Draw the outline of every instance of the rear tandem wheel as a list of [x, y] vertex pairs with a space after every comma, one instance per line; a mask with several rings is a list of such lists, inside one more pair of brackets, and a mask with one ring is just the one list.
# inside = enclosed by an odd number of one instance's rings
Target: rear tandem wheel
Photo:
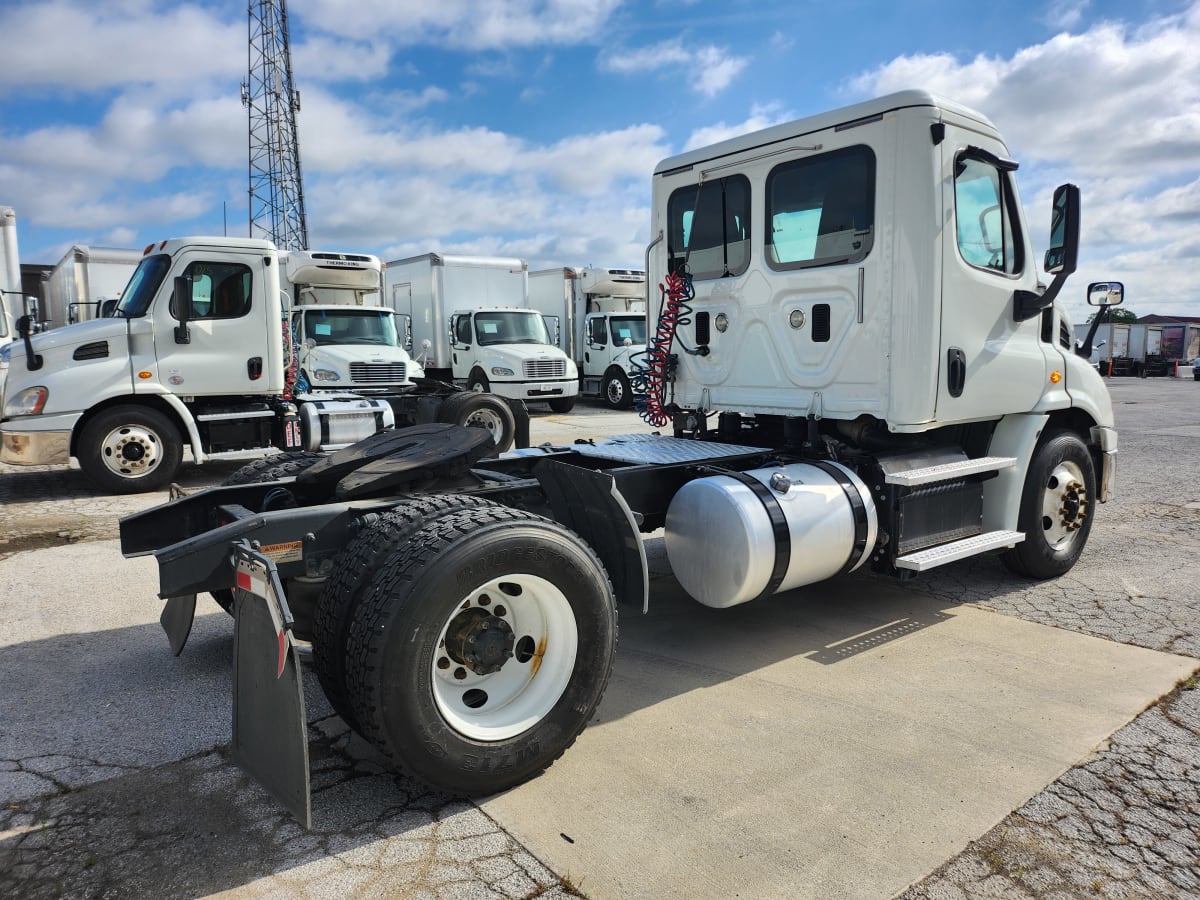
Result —
[[555, 522], [505, 507], [458, 510], [425, 525], [380, 565], [355, 607], [346, 643], [345, 682], [360, 733], [410, 773], [431, 786], [456, 795], [482, 795], [504, 790], [539, 774], [572, 744], [594, 713], [610, 677], [617, 635], [616, 610], [611, 585], [596, 555], [579, 537]]

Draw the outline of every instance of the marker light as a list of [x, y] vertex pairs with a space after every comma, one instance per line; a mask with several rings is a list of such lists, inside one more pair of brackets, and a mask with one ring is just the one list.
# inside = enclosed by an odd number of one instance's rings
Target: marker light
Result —
[[1050, 380], [1052, 384], [1057, 384], [1061, 382], [1063, 377], [1060, 371], [1054, 370], [1050, 376]]

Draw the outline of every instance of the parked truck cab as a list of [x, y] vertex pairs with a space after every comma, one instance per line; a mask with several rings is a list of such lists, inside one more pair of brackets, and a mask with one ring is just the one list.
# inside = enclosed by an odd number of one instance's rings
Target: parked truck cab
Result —
[[450, 319], [452, 372], [455, 382], [473, 391], [490, 391], [501, 396], [530, 401], [547, 401], [554, 412], [568, 412], [574, 405], [579, 390], [577, 369], [572, 361], [553, 344], [544, 319], [536, 310], [507, 308], [455, 310]]
[[410, 357], [411, 333], [409, 318], [381, 305], [382, 266], [378, 258], [372, 255], [303, 251], [280, 253], [285, 289], [289, 296], [293, 331], [298, 350], [302, 387], [312, 391], [348, 390], [363, 394], [379, 394], [411, 389], [415, 378], [424, 378], [424, 370]]

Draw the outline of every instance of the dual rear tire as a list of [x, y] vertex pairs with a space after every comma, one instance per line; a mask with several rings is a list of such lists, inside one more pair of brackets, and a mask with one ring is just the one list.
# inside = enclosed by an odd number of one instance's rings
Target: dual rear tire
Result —
[[407, 771], [437, 789], [458, 795], [482, 795], [507, 789], [540, 773], [572, 744], [595, 712], [610, 676], [617, 634], [616, 609], [608, 577], [593, 551], [578, 536], [552, 521], [470, 497], [431, 496], [404, 503], [375, 520], [339, 557], [318, 603], [313, 662], [332, 705], [355, 729]]

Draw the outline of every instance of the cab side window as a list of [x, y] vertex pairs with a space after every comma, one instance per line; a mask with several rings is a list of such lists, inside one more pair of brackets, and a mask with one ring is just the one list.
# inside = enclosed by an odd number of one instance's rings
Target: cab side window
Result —
[[468, 345], [472, 344], [471, 317], [468, 315], [458, 316], [455, 322], [455, 336], [458, 343]]
[[[239, 263], [223, 262], [194, 262], [188, 266], [184, 273], [191, 285], [192, 319], [200, 320], [240, 318], [248, 314], [252, 305], [252, 274], [250, 268]], [[171, 311], [172, 315], [179, 318], [172, 298]]]
[[603, 346], [607, 344], [607, 338], [604, 318], [595, 318], [588, 321], [589, 338], [589, 342], [596, 345]]
[[768, 265], [774, 270], [788, 270], [858, 262], [867, 256], [873, 245], [875, 185], [875, 155], [868, 146], [859, 145], [782, 163], [771, 171], [766, 181], [766, 256]]
[[737, 276], [747, 271], [750, 259], [750, 184], [745, 176], [734, 175], [707, 182], [702, 187], [692, 186], [676, 189], [668, 199], [668, 248], [670, 271], [677, 273], [685, 270], [698, 280]]
[[1007, 275], [1019, 273], [1023, 265], [1014, 214], [1015, 199], [1009, 183], [1009, 175], [987, 162], [965, 156], [958, 159], [955, 166], [955, 197], [957, 241], [961, 257], [971, 266]]

